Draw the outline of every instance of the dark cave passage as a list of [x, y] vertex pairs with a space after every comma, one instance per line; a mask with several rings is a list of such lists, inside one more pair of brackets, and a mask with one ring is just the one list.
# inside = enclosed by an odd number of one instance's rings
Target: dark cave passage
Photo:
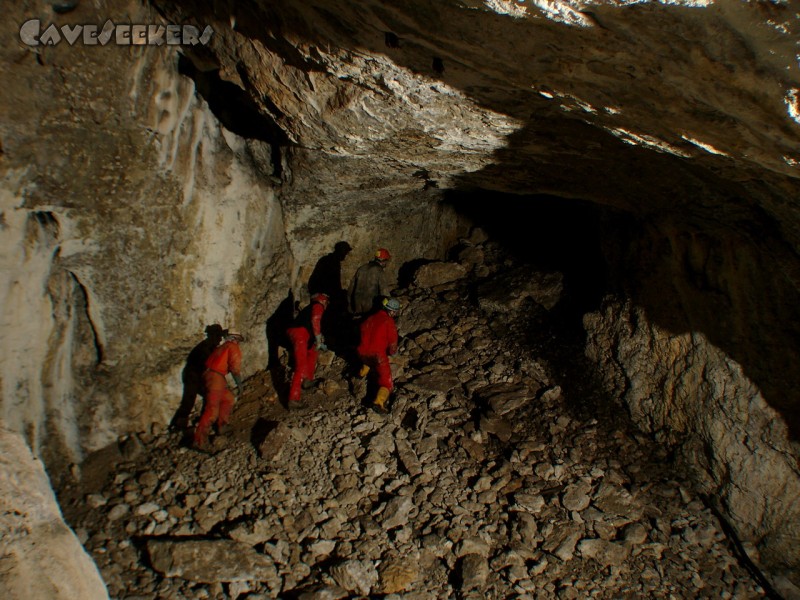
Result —
[[603, 223], [613, 211], [591, 202], [545, 195], [521, 196], [484, 190], [468, 193], [450, 191], [445, 193], [445, 201], [450, 204], [461, 214], [484, 229], [493, 241], [501, 245], [518, 261], [541, 271], [561, 272], [564, 276], [564, 300], [554, 309], [564, 321], [579, 326], [582, 315], [598, 308], [609, 287], [609, 269], [602, 247]]
[[468, 193], [446, 192], [446, 199], [462, 214], [485, 229], [490, 236], [521, 261], [541, 270], [562, 272], [564, 279], [564, 299], [553, 311], [554, 322], [559, 324], [558, 338], [564, 342], [583, 343], [583, 315], [599, 309], [604, 298], [612, 296], [641, 308], [649, 320], [670, 334], [700, 334], [741, 364], [749, 378], [756, 382], [770, 405], [781, 413], [789, 428], [790, 440], [800, 439], [800, 416], [794, 400], [800, 374], [793, 366], [800, 355], [797, 321], [789, 315], [800, 300], [794, 274], [778, 268], [791, 252], [767, 223], [760, 226], [763, 238], [753, 239], [754, 217], [727, 226], [664, 213], [636, 215], [590, 202], [546, 195], [520, 196], [483, 190]]

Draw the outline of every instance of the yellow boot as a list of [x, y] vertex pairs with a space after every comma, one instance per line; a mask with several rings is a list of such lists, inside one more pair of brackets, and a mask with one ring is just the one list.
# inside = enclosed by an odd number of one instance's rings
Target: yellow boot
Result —
[[373, 404], [373, 408], [378, 412], [383, 414], [387, 414], [388, 410], [386, 406], [386, 403], [390, 394], [390, 390], [384, 387], [380, 387], [378, 391], [375, 399]]
[[368, 365], [364, 364], [361, 368], [359, 372], [359, 376], [360, 378], [364, 378], [369, 372], [370, 371], [370, 367]]

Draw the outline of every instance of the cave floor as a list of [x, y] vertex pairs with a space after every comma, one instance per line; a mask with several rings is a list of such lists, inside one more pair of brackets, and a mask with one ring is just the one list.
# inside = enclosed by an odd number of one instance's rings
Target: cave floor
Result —
[[[282, 368], [249, 377], [233, 414], [232, 430], [214, 441], [211, 455], [188, 448], [183, 433], [157, 430], [130, 436], [84, 463], [81, 480], [59, 491], [64, 515], [96, 562], [113, 598], [259, 599], [264, 598], [757, 598], [766, 595], [739, 560], [719, 521], [673, 464], [667, 451], [633, 428], [621, 406], [595, 392], [577, 343], [559, 344], [545, 312], [531, 313], [524, 303], [497, 315], [482, 308], [469, 281], [457, 281], [426, 289], [399, 290], [401, 349], [393, 364], [396, 386], [389, 416], [369, 410], [363, 383], [349, 376], [346, 360], [334, 352], [323, 353], [316, 373], [324, 380], [316, 390], [306, 391], [302, 409], [286, 411], [275, 390], [285, 387]], [[537, 318], [514, 319], [514, 310], [526, 310]]]

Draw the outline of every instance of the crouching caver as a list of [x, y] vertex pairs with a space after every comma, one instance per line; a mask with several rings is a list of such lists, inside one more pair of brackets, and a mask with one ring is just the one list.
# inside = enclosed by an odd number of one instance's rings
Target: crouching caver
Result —
[[373, 369], [377, 379], [378, 390], [372, 406], [376, 411], [384, 414], [388, 412], [387, 401], [393, 388], [393, 384], [389, 356], [396, 354], [398, 347], [398, 333], [394, 319], [400, 307], [399, 301], [393, 298], [385, 298], [382, 302], [382, 310], [378, 310], [363, 321], [360, 326], [360, 342], [357, 351], [362, 364], [359, 376], [364, 377]]
[[287, 335], [292, 344], [293, 372], [287, 407], [292, 408], [300, 406], [302, 388], [313, 385], [314, 377], [319, 350], [327, 350], [321, 330], [322, 317], [328, 305], [329, 299], [328, 295], [324, 293], [317, 293], [312, 296], [310, 304], [298, 314], [292, 326], [287, 329]]
[[223, 341], [210, 355], [205, 364], [206, 369], [202, 375], [205, 401], [204, 410], [194, 432], [193, 444], [196, 449], [205, 449], [212, 424], [216, 423], [218, 430], [224, 428], [228, 423], [235, 399], [234, 395], [228, 387], [226, 377], [229, 372], [235, 381], [237, 394], [241, 388], [241, 377], [240, 373], [242, 356], [239, 342], [243, 341], [243, 335], [225, 330], [223, 334]]

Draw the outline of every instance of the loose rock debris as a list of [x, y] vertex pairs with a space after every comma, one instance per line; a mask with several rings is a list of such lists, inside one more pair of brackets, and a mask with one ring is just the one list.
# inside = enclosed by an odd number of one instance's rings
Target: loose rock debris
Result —
[[[714, 514], [691, 492], [691, 485], [669, 462], [666, 451], [632, 428], [620, 406], [603, 405], [591, 414], [575, 414], [554, 366], [536, 357], [514, 325], [527, 297], [536, 298], [538, 293], [508, 257], [491, 262], [501, 252], [489, 242], [474, 246], [481, 259], [469, 276], [453, 279], [456, 269], [426, 267], [423, 287], [399, 290], [401, 350], [393, 366], [396, 384], [389, 416], [376, 415], [364, 405], [364, 387], [346, 379], [351, 371], [339, 355], [323, 361], [317, 375], [334, 383], [304, 392], [304, 408], [288, 412], [276, 399], [270, 378], [261, 373], [250, 379], [247, 393], [234, 410], [232, 432], [214, 443], [215, 453], [204, 455], [181, 445], [181, 433], [152, 431], [124, 442], [129, 451], [96, 490], [79, 483], [60, 491], [64, 514], [96, 561], [113, 598], [259, 599], [270, 598], [610, 598], [759, 598], [765, 594], [737, 560]], [[482, 303], [475, 296], [475, 276], [504, 275], [525, 285], [498, 326], [498, 296]], [[539, 275], [550, 308], [559, 277]]]

